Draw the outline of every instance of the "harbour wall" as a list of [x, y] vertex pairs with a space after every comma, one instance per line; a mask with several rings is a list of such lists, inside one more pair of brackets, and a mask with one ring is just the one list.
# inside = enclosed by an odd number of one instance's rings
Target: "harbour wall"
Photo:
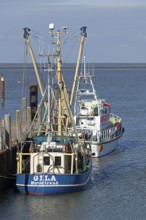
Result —
[[16, 154], [17, 148], [18, 147], [14, 146], [10, 149], [0, 150], [0, 192], [10, 187], [11, 186], [15, 185], [15, 181], [16, 165]]
[[[32, 121], [31, 114], [31, 108], [27, 106], [27, 102], [26, 98], [22, 98], [22, 110], [16, 110], [16, 119], [14, 120], [11, 119], [11, 115], [8, 114], [4, 115], [4, 119], [0, 120], [0, 192], [15, 183], [16, 174], [17, 170], [17, 148], [20, 147], [22, 142], [25, 141], [26, 137], [32, 137], [30, 136], [34, 134], [33, 131], [31, 134], [30, 129]], [[37, 111], [39, 112], [37, 119], [34, 124], [38, 124], [38, 120], [42, 119], [41, 118], [40, 113], [41, 115], [41, 111]], [[33, 125], [33, 130], [35, 129], [35, 125]]]

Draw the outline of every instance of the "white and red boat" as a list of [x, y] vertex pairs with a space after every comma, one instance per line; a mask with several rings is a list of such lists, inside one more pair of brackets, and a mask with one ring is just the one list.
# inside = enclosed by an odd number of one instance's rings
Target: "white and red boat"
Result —
[[111, 113], [111, 107], [104, 99], [100, 99], [97, 97], [95, 89], [93, 83], [91, 74], [86, 71], [86, 59], [84, 56], [84, 71], [78, 77], [78, 78], [75, 101], [74, 110], [75, 119], [78, 130], [84, 130], [84, 135], [83, 139], [89, 141], [90, 139], [92, 153], [92, 157], [98, 157], [103, 156], [109, 153], [115, 149], [118, 139], [123, 135], [124, 129], [122, 126], [122, 119], [116, 115]]

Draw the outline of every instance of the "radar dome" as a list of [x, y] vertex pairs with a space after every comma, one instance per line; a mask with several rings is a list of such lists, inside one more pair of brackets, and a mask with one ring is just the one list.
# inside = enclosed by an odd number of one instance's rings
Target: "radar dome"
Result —
[[50, 31], [54, 30], [55, 26], [54, 23], [50, 23], [49, 26]]

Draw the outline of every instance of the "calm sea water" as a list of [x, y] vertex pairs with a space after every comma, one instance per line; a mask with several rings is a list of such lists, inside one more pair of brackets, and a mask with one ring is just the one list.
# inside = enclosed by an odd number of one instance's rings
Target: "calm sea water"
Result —
[[[112, 112], [122, 117], [125, 130], [123, 137], [119, 141], [116, 150], [108, 155], [98, 159], [93, 159], [93, 164], [92, 179], [90, 187], [85, 191], [71, 194], [50, 196], [43, 197], [26, 195], [22, 195], [12, 189], [8, 191], [1, 193], [0, 198], [0, 219], [22, 220], [25, 219], [42, 219], [47, 220], [49, 219], [58, 220], [62, 219], [67, 220], [79, 220], [81, 219], [88, 220], [142, 220], [146, 219], [146, 68], [98, 68], [94, 70], [94, 81], [97, 93], [100, 98], [105, 98], [112, 106]], [[23, 71], [20, 69], [10, 69], [4, 70], [0, 69], [0, 75], [4, 75], [6, 83], [6, 94], [5, 107], [0, 112], [0, 119], [5, 114], [10, 113], [15, 119], [15, 110], [21, 108], [20, 104], [22, 95], [21, 83], [17, 83], [18, 78], [22, 79]], [[73, 69], [65, 70], [65, 78], [68, 84], [71, 88], [71, 82], [73, 75]], [[27, 70], [27, 84], [30, 85], [36, 82], [35, 77], [31, 70]]]

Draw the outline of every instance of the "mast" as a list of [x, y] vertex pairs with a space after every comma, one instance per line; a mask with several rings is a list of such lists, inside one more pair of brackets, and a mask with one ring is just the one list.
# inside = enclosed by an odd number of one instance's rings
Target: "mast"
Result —
[[[70, 98], [70, 102], [69, 103], [71, 107], [73, 99], [76, 83], [77, 79], [80, 66], [81, 59], [82, 57], [84, 43], [86, 36], [87, 38], [87, 34], [86, 30], [87, 28], [86, 26], [82, 26], [80, 29], [81, 31], [81, 37], [82, 35], [81, 39], [79, 51], [78, 56], [76, 67], [74, 78], [72, 86], [71, 94]], [[69, 122], [69, 118], [67, 118], [66, 125], [66, 129], [68, 126]]]
[[[50, 24], [49, 27], [49, 28], [51, 31], [52, 37], [57, 38], [56, 43], [54, 42], [52, 43], [55, 43], [57, 47], [57, 59], [56, 72], [56, 76], [58, 83], [59, 90], [58, 97], [58, 113], [57, 117], [58, 125], [57, 135], [60, 136], [63, 134], [62, 124], [62, 120], [64, 117], [63, 115], [64, 107], [66, 108], [68, 116], [67, 116], [70, 120], [72, 124], [74, 131], [76, 135], [76, 138], [79, 142], [78, 134], [77, 136], [77, 131], [73, 116], [70, 107], [68, 97], [67, 90], [63, 76], [62, 71], [62, 67], [61, 50], [61, 41], [60, 37], [61, 33], [60, 31], [54, 32], [54, 24]], [[64, 32], [62, 33], [66, 33], [66, 27], [64, 27]]]
[[51, 113], [50, 109], [51, 105], [51, 78], [50, 73], [51, 69], [48, 68], [48, 141], [50, 141], [50, 137], [51, 127]]
[[82, 56], [83, 49], [85, 38], [87, 37], [87, 33], [86, 31], [87, 27], [86, 26], [82, 26], [80, 30], [81, 30], [81, 34], [82, 36], [79, 50], [77, 63], [74, 77], [74, 81], [73, 82], [71, 95], [70, 100], [70, 106], [72, 105], [73, 97], [76, 84], [76, 82], [78, 75], [80, 64]]
[[86, 77], [86, 57], [84, 55], [84, 77]]
[[[55, 43], [54, 41], [53, 44], [56, 44], [57, 48], [57, 52], [56, 57], [57, 55], [56, 70], [56, 76], [58, 83], [59, 90], [58, 93], [58, 110], [57, 121], [58, 127], [57, 131], [58, 136], [61, 136], [63, 132], [62, 129], [63, 110], [63, 103], [67, 110], [66, 101], [68, 102], [70, 101], [66, 100], [65, 99], [68, 95], [67, 90], [62, 73], [62, 67], [61, 50], [61, 45], [62, 43], [60, 38], [61, 32], [60, 31], [54, 32], [54, 29], [55, 27], [53, 23], [52, 22], [49, 26], [50, 32], [51, 30], [52, 37], [57, 39]], [[67, 27], [63, 27], [64, 31], [61, 33], [65, 34], [66, 34]], [[64, 103], [63, 102], [64, 99]]]
[[61, 126], [62, 118], [62, 105], [61, 100], [62, 102], [61, 98], [62, 82], [61, 72], [62, 70], [61, 53], [61, 48], [60, 44], [61, 46], [60, 37], [60, 32], [57, 32], [57, 70], [56, 77], [57, 77], [60, 89], [58, 97], [58, 134], [59, 136], [62, 135], [62, 124]]

